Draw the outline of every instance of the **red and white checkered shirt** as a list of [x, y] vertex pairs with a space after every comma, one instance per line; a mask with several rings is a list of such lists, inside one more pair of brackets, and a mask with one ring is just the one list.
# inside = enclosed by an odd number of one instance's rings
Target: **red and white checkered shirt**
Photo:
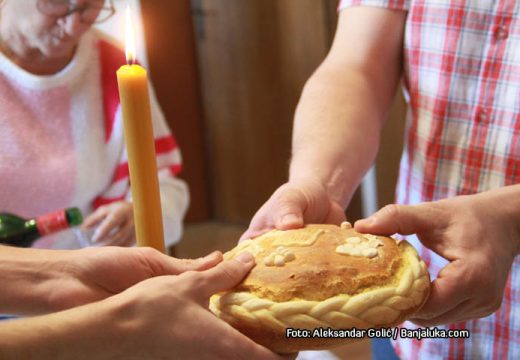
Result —
[[[520, 3], [513, 0], [461, 0], [457, 1], [439, 0], [343, 0], [340, 9], [355, 5], [380, 7], [407, 12], [404, 49], [404, 88], [409, 104], [405, 145], [400, 167], [400, 175], [397, 188], [397, 203], [413, 204], [466, 194], [471, 194], [520, 182], [520, 15]], [[470, 339], [398, 339], [393, 345], [401, 358], [422, 359], [520, 359], [520, 257], [516, 257], [505, 289], [503, 301], [499, 310], [485, 318], [453, 324], [446, 327], [453, 329], [470, 329]], [[420, 245], [416, 238], [412, 241], [428, 265], [433, 279], [447, 262]], [[405, 322], [405, 327], [414, 328], [413, 324]]]

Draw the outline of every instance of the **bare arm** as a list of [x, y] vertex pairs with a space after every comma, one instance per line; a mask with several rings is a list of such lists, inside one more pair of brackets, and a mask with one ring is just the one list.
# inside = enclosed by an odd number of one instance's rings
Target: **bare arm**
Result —
[[498, 309], [503, 299], [505, 286], [515, 258], [520, 252], [520, 185], [512, 185], [472, 195], [460, 196], [433, 202], [427, 202], [412, 206], [400, 205], [388, 205], [367, 219], [356, 222], [355, 226], [357, 231], [381, 234], [416, 234], [424, 245], [449, 261], [448, 265], [443, 268], [433, 282], [430, 295], [426, 303], [414, 317], [417, 323], [426, 326], [450, 323], [487, 316]]
[[249, 255], [239, 257], [223, 262], [212, 268], [201, 272], [189, 271], [177, 276], [161, 276], [143, 281], [121, 293], [100, 301], [53, 314], [4, 322], [0, 322], [0, 359], [10, 359], [150, 359], [283, 359], [254, 342], [216, 317], [207, 310], [208, 299], [213, 294], [235, 286], [249, 271], [254, 265], [254, 259]]
[[55, 250], [23, 249], [4, 246], [0, 246], [0, 273], [2, 277], [0, 292], [0, 313], [31, 315], [43, 314], [69, 308], [104, 299], [121, 292], [139, 282], [152, 277], [167, 275], [176, 275], [188, 270], [203, 270], [213, 266], [222, 260], [221, 253], [213, 253], [204, 258], [193, 260], [181, 260], [170, 257], [150, 248], [126, 248], [114, 247], [90, 248], [79, 250]]
[[385, 121], [401, 75], [402, 61], [401, 57], [406, 13], [369, 7], [354, 7], [345, 10], [340, 14], [337, 32], [332, 48], [326, 59], [306, 84], [296, 112], [293, 139], [293, 157], [290, 169], [290, 181], [303, 178], [316, 177], [325, 184], [329, 193], [343, 208], [347, 205], [355, 189], [375, 158], [378, 148], [381, 128]]
[[385, 121], [401, 75], [404, 28], [406, 13], [372, 7], [354, 7], [342, 11], [332, 49], [325, 60], [306, 84], [296, 112], [293, 136], [293, 152], [288, 183], [282, 185], [258, 211], [242, 239], [255, 236], [272, 228], [285, 229], [299, 227], [306, 223], [338, 223], [344, 219], [344, 210], [360, 180], [373, 161], [378, 149], [381, 128]]

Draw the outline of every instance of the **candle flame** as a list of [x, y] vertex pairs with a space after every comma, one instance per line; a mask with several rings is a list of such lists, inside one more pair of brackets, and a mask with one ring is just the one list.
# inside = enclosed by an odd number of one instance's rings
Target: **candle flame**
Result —
[[132, 16], [130, 6], [131, 5], [127, 4], [126, 15], [126, 34], [125, 32], [126, 38], [126, 58], [127, 64], [131, 65], [135, 63], [136, 59], [135, 33], [134, 24], [132, 20]]

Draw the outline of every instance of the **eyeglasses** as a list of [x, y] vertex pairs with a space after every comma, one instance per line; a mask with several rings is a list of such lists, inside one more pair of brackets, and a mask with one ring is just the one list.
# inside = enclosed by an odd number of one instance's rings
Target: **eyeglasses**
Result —
[[86, 24], [95, 24], [103, 22], [107, 20], [115, 14], [115, 8], [112, 0], [108, 1], [108, 5], [105, 5], [105, 0], [90, 0], [81, 5], [74, 4], [72, 0], [37, 0], [37, 8], [42, 14], [58, 18], [64, 18], [76, 12], [79, 13], [81, 21]]

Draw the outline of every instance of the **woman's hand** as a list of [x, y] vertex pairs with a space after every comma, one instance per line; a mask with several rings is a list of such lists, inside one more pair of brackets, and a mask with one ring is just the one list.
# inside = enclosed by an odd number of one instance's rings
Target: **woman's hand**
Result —
[[231, 288], [241, 281], [254, 265], [254, 258], [249, 253], [242, 253], [233, 259], [223, 262], [211, 269], [198, 272], [186, 272], [178, 276], [164, 276], [142, 282], [122, 293], [107, 300], [120, 310], [115, 312], [120, 317], [109, 320], [117, 324], [122, 323], [126, 329], [131, 329], [130, 333], [124, 336], [127, 340], [120, 344], [123, 348], [128, 345], [132, 347], [132, 352], [136, 358], [206, 359], [283, 359], [265, 348], [257, 344], [209, 312], [207, 308], [210, 296], [218, 292]]
[[119, 201], [98, 207], [91, 215], [87, 216], [81, 227], [84, 229], [91, 229], [96, 228], [92, 237], [92, 241], [96, 243], [101, 243], [104, 245], [127, 246], [131, 246], [135, 244], [135, 232], [132, 203], [125, 201]]
[[488, 316], [499, 308], [503, 297], [504, 289], [512, 263], [520, 248], [520, 234], [518, 222], [520, 210], [518, 203], [520, 186], [495, 190], [475, 195], [457, 197], [440, 201], [421, 204], [414, 206], [388, 205], [369, 218], [356, 222], [355, 227], [356, 231], [388, 235], [396, 233], [406, 235], [415, 233], [424, 245], [451, 262], [439, 272], [437, 279], [433, 281], [430, 296], [425, 304], [413, 320], [420, 325], [427, 326], [449, 323]]
[[178, 275], [188, 271], [199, 271], [211, 268], [222, 261], [222, 253], [214, 252], [203, 258], [195, 259], [179, 259], [163, 254], [156, 250], [148, 247], [123, 248], [117, 247], [104, 247], [102, 248], [88, 248], [70, 252], [63, 256], [60, 263], [56, 263], [54, 267], [56, 270], [62, 263], [65, 271], [61, 274], [56, 271], [58, 276], [53, 280], [57, 280], [53, 291], [48, 293], [53, 295], [50, 303], [59, 309], [63, 309], [103, 299], [123, 291], [137, 283], [150, 278], [166, 275]]
[[0, 271], [3, 275], [3, 283], [4, 296], [0, 296], [0, 312], [27, 315], [37, 315], [62, 310], [105, 299], [149, 278], [167, 275], [178, 275], [187, 271], [200, 271], [208, 269], [222, 261], [222, 253], [214, 252], [203, 258], [191, 260], [178, 259], [165, 255], [154, 249], [146, 247], [95, 247], [78, 250], [53, 250], [25, 249], [3, 246], [0, 249]]
[[[257, 344], [237, 330], [215, 316], [207, 309], [208, 299], [212, 294], [231, 288], [241, 281], [255, 264], [251, 254], [244, 253], [231, 260], [225, 261], [210, 269], [199, 271], [189, 271], [173, 276], [161, 276], [146, 280], [112, 297], [68, 310], [42, 316], [28, 317], [0, 324], [0, 359], [34, 358], [43, 359], [150, 359], [218, 359], [275, 360], [295, 358], [290, 356], [282, 357]], [[107, 254], [112, 262], [117, 262], [117, 252], [129, 254], [138, 249], [106, 248], [88, 249], [93, 254]], [[132, 262], [118, 268], [129, 274], [135, 272]], [[101, 270], [113, 270], [108, 262]], [[177, 272], [174, 260], [172, 266], [171, 273]], [[106, 249], [115, 249], [112, 254]], [[56, 283], [56, 288], [60, 288], [60, 283]]]

